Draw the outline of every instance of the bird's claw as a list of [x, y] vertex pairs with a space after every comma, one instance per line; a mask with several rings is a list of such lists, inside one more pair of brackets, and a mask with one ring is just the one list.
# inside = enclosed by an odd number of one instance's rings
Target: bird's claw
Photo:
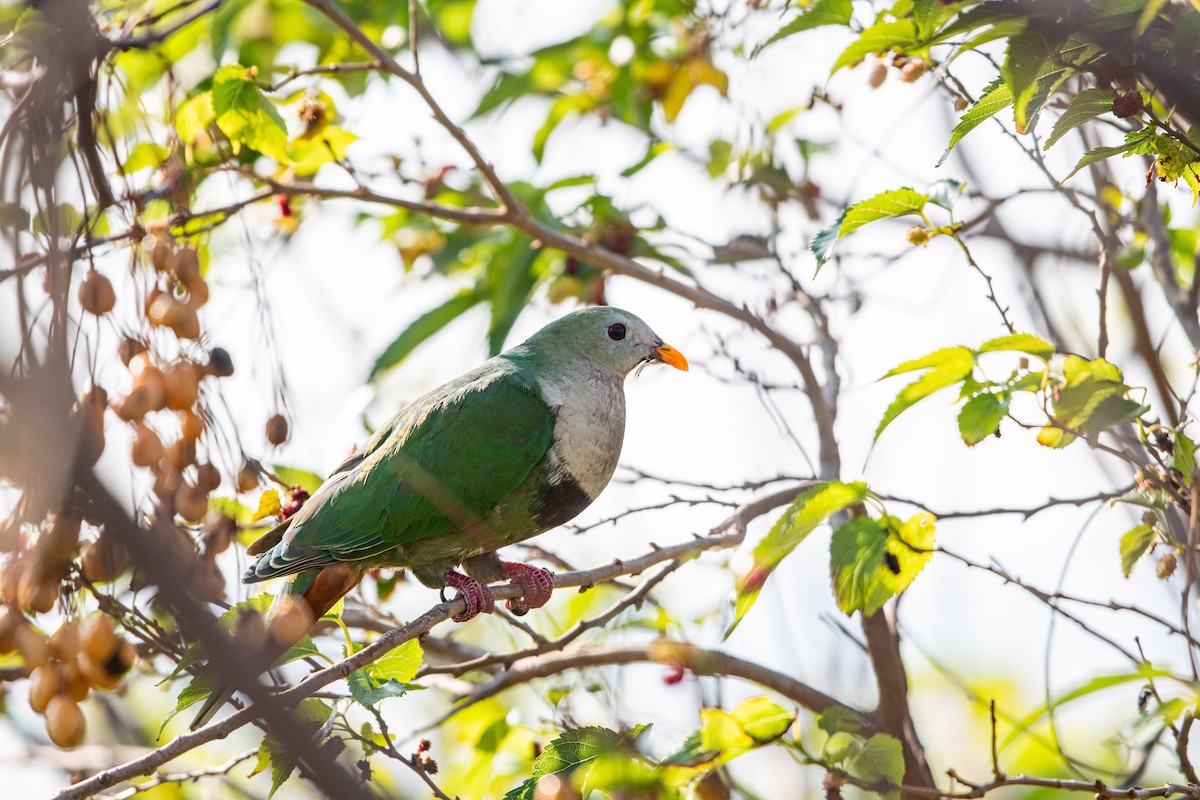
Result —
[[445, 581], [446, 585], [457, 590], [460, 596], [466, 604], [466, 610], [451, 617], [454, 622], [466, 622], [481, 613], [493, 613], [495, 606], [494, 598], [490, 589], [485, 585], [471, 578], [452, 570], [447, 575]]
[[506, 575], [512, 583], [522, 589], [522, 596], [506, 600], [506, 606], [515, 616], [524, 616], [529, 610], [544, 606], [550, 598], [554, 587], [554, 576], [549, 570], [531, 565], [517, 562], [501, 562]]

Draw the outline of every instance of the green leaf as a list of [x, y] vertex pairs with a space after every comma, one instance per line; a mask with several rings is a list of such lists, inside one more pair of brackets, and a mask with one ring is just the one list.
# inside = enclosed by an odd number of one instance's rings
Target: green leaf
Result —
[[1143, 35], [1151, 23], [1168, 0], [1148, 0], [1145, 3], [1134, 30], [1134, 34], [1139, 37]]
[[1002, 401], [995, 395], [986, 392], [973, 396], [964, 406], [958, 417], [958, 424], [961, 436], [968, 447], [977, 444], [998, 431], [999, 425], [1008, 411], [1008, 401]]
[[904, 763], [902, 747], [898, 739], [886, 734], [875, 734], [868, 739], [848, 761], [847, 768], [851, 775], [873, 785], [886, 798], [898, 797], [898, 792], [889, 790], [902, 784], [904, 776]]
[[1054, 354], [1055, 348], [1053, 344], [1036, 335], [1024, 333], [1017, 333], [991, 339], [980, 346], [979, 352], [983, 353], [988, 352], [1013, 351], [1022, 352], [1045, 360]]
[[194, 676], [179, 694], [174, 709], [163, 719], [158, 732], [160, 738], [166, 726], [173, 718], [186, 709], [209, 697], [217, 685], [218, 681], [217, 677], [211, 673], [202, 671]]
[[[267, 798], [272, 797], [291, 775], [296, 767], [296, 760], [286, 748], [272, 735], [267, 735], [260, 746], [256, 764], [247, 777], [251, 777], [263, 771], [269, 766], [271, 770], [271, 787]], [[332, 710], [326, 703], [314, 698], [307, 698], [299, 702], [296, 712], [303, 729], [319, 742], [327, 736], [328, 732], [327, 722], [331, 721]]]
[[947, 148], [937, 162], [937, 166], [941, 166], [957, 143], [968, 133], [980, 124], [1013, 103], [1013, 96], [1009, 87], [1000, 77], [987, 86], [974, 105], [967, 109], [954, 128]]
[[777, 739], [788, 730], [795, 718], [792, 713], [764, 697], [754, 697], [741, 702], [731, 712], [732, 717], [737, 721], [745, 733], [758, 743], [764, 743]]
[[393, 679], [402, 683], [411, 682], [416, 676], [421, 666], [423, 659], [423, 650], [418, 640], [414, 639], [405, 642], [398, 647], [388, 652], [373, 665], [374, 677], [382, 679]]
[[0, 203], [0, 229], [4, 228], [21, 230], [25, 230], [29, 228], [31, 221], [31, 217], [28, 211], [14, 203]]
[[1136, 136], [1130, 135], [1124, 144], [1115, 146], [1103, 146], [1094, 148], [1083, 155], [1069, 174], [1064, 177], [1060, 183], [1064, 183], [1082, 169], [1087, 166], [1117, 155], [1127, 156], [1133, 153], [1144, 144], [1149, 137], [1148, 129], [1135, 132]]
[[642, 170], [661, 155], [674, 149], [672, 145], [659, 141], [652, 141], [648, 147], [646, 153], [639, 161], [627, 168], [621, 171], [620, 176], [626, 178], [631, 177]]
[[1056, 122], [1044, 145], [1044, 149], [1049, 149], [1067, 133], [1082, 124], [1098, 116], [1111, 111], [1115, 95], [1112, 90], [1105, 88], [1090, 88], [1079, 92]]
[[251, 517], [251, 522], [255, 522], [264, 518], [281, 514], [282, 509], [278, 489], [268, 489], [261, 494], [259, 500], [258, 508]]
[[848, 615], [859, 609], [866, 615], [874, 614], [889, 599], [907, 588], [931, 557], [935, 543], [933, 516], [923, 511], [900, 525], [895, 520], [885, 519], [885, 525], [871, 518], [862, 517], [849, 521], [834, 532], [830, 547], [830, 561], [831, 578], [838, 605]]
[[756, 740], [747, 733], [737, 719], [727, 711], [719, 708], [702, 708], [700, 712], [701, 725], [700, 730], [700, 743], [703, 750], [715, 751], [724, 755], [736, 755], [751, 749], [757, 744]]
[[843, 483], [834, 481], [811, 487], [801, 492], [754, 550], [752, 568], [735, 579], [735, 617], [725, 634], [726, 639], [754, 604], [766, 580], [777, 565], [817, 527], [832, 515], [864, 500], [869, 492], [865, 483]]
[[1172, 671], [1155, 668], [1148, 662], [1141, 662], [1136, 671], [1095, 677], [1049, 702], [1016, 723], [1002, 744], [1001, 749], [1007, 748], [1015, 739], [1034, 725], [1052, 709], [1059, 708], [1076, 700], [1084, 698], [1113, 687], [1133, 682], [1143, 682], [1150, 679], [1161, 678], [1174, 679]]
[[1050, 49], [1044, 33], [1039, 30], [1026, 30], [1009, 38], [1006, 56], [1001, 69], [1001, 73], [1010, 92], [1015, 99], [1014, 115], [1018, 133], [1025, 133], [1028, 121], [1027, 109], [1035, 89], [1035, 83], [1040, 70], [1050, 55]]
[[1172, 454], [1172, 464], [1180, 473], [1185, 486], [1190, 488], [1196, 468], [1195, 455], [1195, 442], [1182, 432], [1176, 431], [1174, 437], [1174, 446]]
[[549, 743], [534, 762], [532, 776], [520, 786], [505, 795], [504, 800], [532, 800], [535, 786], [541, 778], [553, 774], [569, 774], [581, 769], [586, 769], [598, 758], [619, 748], [621, 737], [616, 733], [603, 727], [588, 727], [566, 731]]
[[751, 57], [755, 57], [772, 44], [801, 32], [828, 25], [849, 25], [852, 13], [852, 4], [850, 0], [818, 0], [813, 5], [781, 28], [765, 42], [755, 48]]
[[808, 247], [816, 258], [817, 266], [814, 277], [831, 257], [833, 248], [839, 237], [839, 231], [846, 214], [844, 210], [833, 224], [814, 235]]
[[212, 91], [206, 91], [186, 101], [177, 108], [175, 122], [177, 132], [181, 141], [186, 145], [191, 145], [215, 120]]
[[831, 75], [840, 69], [871, 54], [889, 51], [895, 48], [902, 50], [906, 47], [917, 44], [916, 24], [911, 20], [905, 19], [886, 21], [881, 17], [875, 24], [863, 31], [859, 38], [844, 50], [836, 60], [831, 70]]
[[1126, 578], [1130, 577], [1131, 571], [1135, 565], [1149, 549], [1155, 538], [1155, 527], [1144, 523], [1136, 526], [1122, 535], [1119, 546], [1123, 573]]
[[868, 727], [868, 721], [858, 712], [845, 706], [838, 705], [826, 709], [822, 712], [817, 720], [817, 727], [831, 735], [839, 733], [857, 734]]
[[156, 143], [150, 142], [139, 142], [131, 150], [121, 166], [122, 174], [130, 174], [146, 168], [159, 166], [169, 156], [166, 148]]
[[861, 227], [875, 221], [921, 212], [929, 200], [929, 196], [906, 187], [881, 193], [873, 197], [855, 204], [847, 209], [838, 230], [838, 238], [842, 238]]
[[216, 124], [233, 145], [236, 153], [240, 145], [244, 145], [283, 164], [288, 163], [286, 125], [273, 104], [264, 96], [256, 83], [247, 74], [247, 70], [238, 64], [219, 68], [213, 78], [212, 106]]
[[367, 673], [366, 668], [361, 668], [351, 673], [347, 678], [347, 684], [351, 695], [356, 702], [365, 707], [372, 708], [385, 699], [404, 696], [413, 686], [391, 679], [379, 681], [374, 679]]
[[440, 306], [419, 317], [395, 338], [376, 360], [368, 377], [368, 381], [373, 381], [383, 373], [400, 363], [418, 346], [482, 300], [482, 295], [474, 290], [464, 290]]
[[925, 375], [903, 388], [888, 407], [875, 432], [876, 441], [884, 429], [902, 413], [917, 402], [939, 390], [961, 381], [971, 375], [974, 365], [974, 355], [970, 349], [961, 346], [942, 349], [916, 360], [903, 363], [886, 374], [884, 378], [919, 369], [930, 369]]
[[281, 465], [272, 465], [272, 472], [281, 480], [290, 486], [298, 486], [311, 494], [316, 492], [325, 481], [319, 474]]

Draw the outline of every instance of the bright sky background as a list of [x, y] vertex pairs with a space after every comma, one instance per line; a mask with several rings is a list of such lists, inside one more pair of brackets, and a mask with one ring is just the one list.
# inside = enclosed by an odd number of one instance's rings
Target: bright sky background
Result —
[[[287, 245], [269, 232], [272, 207], [252, 208], [213, 240], [213, 301], [202, 316], [213, 343], [229, 348], [240, 373], [221, 387], [251, 454], [263, 453], [262, 424], [274, 410], [271, 341], [280, 359], [293, 421], [292, 439], [272, 461], [326, 473], [364, 436], [363, 415], [376, 425], [396, 408], [484, 359], [486, 311], [479, 308], [422, 348], [374, 391], [362, 387], [373, 359], [405, 325], [455, 291], [455, 281], [404, 275], [397, 254], [370, 224], [356, 225], [352, 206], [330, 202], [314, 210]], [[1107, 472], [1082, 445], [1049, 452], [1016, 427], [970, 450], [958, 438], [950, 393], [936, 395], [899, 418], [870, 452], [871, 433], [904, 379], [875, 382], [893, 365], [946, 345], [973, 345], [1003, 332], [980, 279], [949, 240], [918, 250], [903, 244], [904, 225], [883, 225], [838, 245], [845, 258], [816, 277], [804, 241], [817, 228], [795, 212], [780, 249], [814, 294], [845, 294], [849, 273], [866, 296], [860, 313], [837, 317], [844, 391], [839, 421], [845, 479], [866, 479], [876, 492], [918, 498], [935, 511], [1036, 504], [1049, 497], [1085, 496], [1129, 481], [1121, 472]], [[1039, 706], [1047, 679], [1056, 692], [1130, 664], [1060, 618], [1051, 637], [1049, 610], [1022, 591], [938, 555], [902, 599], [902, 621], [920, 731], [934, 764], [980, 777], [987, 773], [986, 729], [925, 656], [974, 681], [1013, 684], [1021, 703], [1006, 710], [1020, 716]], [[637, 313], [694, 363], [690, 374], [651, 368], [628, 384], [629, 417], [623, 463], [659, 475], [719, 484], [809, 472], [805, 460], [749, 387], [721, 382], [729, 366], [713, 358], [714, 332], [730, 334], [738, 356], [778, 381], [794, 379], [782, 361], [720, 318], [624, 278], [610, 281], [609, 301]], [[820, 530], [782, 564], [754, 609], [727, 644], [721, 641], [731, 577], [725, 553], [682, 568], [657, 594], [680, 618], [701, 617], [689, 631], [693, 641], [761, 661], [851, 702], [874, 703], [873, 678], [861, 652], [833, 623], [860, 628], [835, 608], [828, 580], [828, 530]], [[795, 117], [795, 135], [836, 143], [838, 155], [813, 176], [827, 197], [853, 202], [885, 189], [966, 176], [957, 157], [935, 170], [954, 112], [928, 81], [909, 86], [892, 79], [871, 93], [863, 69], [838, 73], [827, 90], [847, 107], [842, 122], [826, 108]], [[1116, 540], [1137, 519], [1131, 512], [1104, 509], [1087, 527], [1088, 511], [1055, 509], [1022, 524], [1017, 515], [940, 525], [939, 543], [979, 561], [994, 559], [1034, 585], [1098, 599], [1123, 598], [1173, 620], [1178, 618], [1178, 585], [1157, 581], [1146, 563], [1128, 581], [1121, 576]], [[704, 148], [716, 130], [737, 143], [749, 135], [744, 121], [806, 104], [849, 35], [825, 30], [780, 43], [751, 64], [728, 58], [733, 108], [708, 88], [694, 93], [668, 133], [679, 144]], [[651, 203], [664, 213], [673, 233], [717, 244], [741, 232], [766, 233], [767, 216], [742, 194], [719, 195], [697, 164], [666, 154], [616, 192], [622, 204]], [[350, 151], [355, 160], [408, 149], [416, 138], [430, 164], [466, 164], [405, 86], [376, 84], [358, 103], [338, 102], [348, 128], [363, 137]], [[705, 532], [729, 513], [719, 506], [637, 515], [578, 537], [559, 529], [537, 542], [586, 567]], [[518, 53], [584, 29], [610, 3], [543, 0], [482, 0], [473, 32], [483, 53]], [[552, 140], [537, 179], [593, 172], [611, 189], [616, 173], [642, 156], [644, 145], [632, 131], [590, 122], [564, 125]], [[613, 672], [625, 720], [656, 723], [652, 742], [663, 753], [697, 726], [694, 682], [667, 688], [659, 666]], [[467, 128], [504, 177], [527, 176], [535, 167], [526, 145], [545, 114], [536, 103], [523, 103]], [[989, 123], [962, 144], [989, 195], [1044, 188], [1045, 182], [1010, 141]], [[1004, 219], [1024, 239], [1092, 246], [1082, 219], [1067, 215], [1059, 204], [1029, 194]], [[1062, 716], [1064, 738], [1089, 751], [1133, 713], [1138, 683]], [[432, 49], [422, 53], [423, 74], [453, 119], [466, 120], [486, 83]], [[1042, 283], [1054, 301], [1074, 308], [1081, 349], [1094, 340], [1094, 271], [1066, 266]], [[820, 776], [777, 753], [754, 757], [740, 773], [767, 798], [793, 797], [799, 780], [815, 791]], [[581, 523], [661, 500], [669, 490], [691, 498], [703, 492], [647, 482], [613, 486], [580, 519]], [[1033, 328], [1004, 249], [975, 239], [972, 248], [1022, 330]], [[1127, 646], [1137, 634], [1152, 661], [1180, 665], [1181, 647], [1118, 615], [1080, 613]], [[747, 266], [703, 270], [705, 285], [748, 301], [764, 298], [764, 271]], [[440, 699], [432, 690], [385, 706], [397, 732], [431, 716]], [[807, 405], [794, 393], [777, 395], [780, 412], [811, 454], [817, 449]], [[539, 299], [518, 321], [510, 345], [567, 310]], [[426, 609], [435, 593], [409, 583], [389, 603], [399, 617]], [[62, 784], [53, 771], [25, 764], [19, 772], [33, 794]], [[1066, 140], [1050, 152], [1050, 169], [1064, 176], [1080, 151]], [[975, 91], [994, 75], [986, 65], [962, 62], [956, 72]], [[204, 749], [214, 761], [253, 744], [249, 734]], [[1113, 310], [1113, 362], [1127, 358], [1119, 306]], [[480, 619], [462, 637], [503, 637], [502, 624]], [[520, 690], [527, 723], [547, 715], [531, 691]], [[731, 680], [720, 687], [723, 703], [758, 692]], [[21, 698], [8, 703], [17, 721], [41, 732]], [[612, 724], [601, 709], [577, 705], [578, 721]], [[255, 280], [265, 287], [269, 319], [258, 315], [260, 299], [246, 289]], [[112, 439], [104, 463], [118, 479], [120, 446]], [[1185, 191], [1163, 191], [1178, 212], [1189, 208]], [[0, 725], [0, 750], [20, 752], [10, 733]], [[115, 280], [125, 263], [120, 252], [103, 267]], [[171, 698], [156, 692], [134, 700], [165, 707]], [[1127, 189], [1138, 190], [1139, 165], [1129, 164]], [[761, 20], [750, 41], [766, 39], [773, 27]], [[750, 543], [774, 520], [770, 516], [751, 527]], [[214, 207], [225, 197], [214, 184], [205, 195]], [[1156, 308], [1150, 318], [1169, 328], [1170, 314]], [[312, 51], [298, 45], [291, 53], [301, 65]], [[320, 183], [345, 182], [326, 167]], [[120, 364], [100, 374], [115, 384]], [[997, 371], [1012, 367], [997, 355]]]

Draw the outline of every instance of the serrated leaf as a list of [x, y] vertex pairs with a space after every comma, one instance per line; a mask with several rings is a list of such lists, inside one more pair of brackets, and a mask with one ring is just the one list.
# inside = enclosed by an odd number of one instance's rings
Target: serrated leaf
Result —
[[1142, 523], [1136, 526], [1122, 535], [1119, 545], [1123, 575], [1129, 579], [1132, 569], [1136, 564], [1149, 549], [1155, 538], [1155, 531], [1154, 526]]
[[752, 54], [753, 58], [774, 43], [801, 32], [828, 25], [848, 25], [852, 15], [852, 5], [850, 0], [818, 0], [806, 10], [781, 28], [766, 41], [755, 48]]
[[252, 516], [250, 521], [254, 522], [267, 517], [281, 514], [281, 504], [278, 490], [274, 489], [268, 489], [263, 492], [259, 499], [259, 503], [257, 509]]
[[1195, 455], [1195, 442], [1186, 435], [1177, 431], [1174, 436], [1174, 446], [1172, 454], [1172, 464], [1180, 473], [1185, 486], [1190, 488], [1196, 468]]
[[393, 679], [402, 683], [411, 682], [416, 676], [421, 666], [423, 659], [423, 651], [419, 641], [413, 639], [407, 641], [387, 653], [373, 664], [373, 673], [376, 678], [387, 680]]
[[1025, 133], [1028, 121], [1027, 108], [1035, 89], [1035, 83], [1040, 70], [1050, 56], [1050, 50], [1045, 33], [1039, 30], [1026, 30], [1009, 38], [1005, 59], [1001, 68], [1001, 73], [1010, 92], [1015, 99], [1014, 116], [1018, 133]]
[[1049, 149], [1067, 133], [1085, 122], [1112, 110], [1114, 91], [1104, 88], [1090, 88], [1079, 92], [1056, 122], [1044, 145], [1044, 149]]
[[964, 380], [970, 375], [974, 367], [974, 354], [966, 347], [943, 348], [916, 360], [903, 363], [886, 374], [884, 378], [919, 369], [930, 369], [927, 373], [903, 388], [886, 410], [875, 432], [876, 441], [884, 429], [902, 413], [917, 402], [939, 390]]
[[[869, 738], [847, 762], [847, 770], [855, 777], [883, 790], [901, 785], [904, 778], [904, 761], [902, 747], [898, 739], [886, 734], [875, 734]], [[899, 796], [898, 791], [887, 791], [881, 795], [889, 800]]]
[[1089, 165], [1117, 155], [1127, 156], [1134, 153], [1143, 143], [1142, 139], [1131, 141], [1127, 140], [1124, 144], [1115, 146], [1103, 146], [1094, 148], [1083, 155], [1069, 174], [1064, 177], [1060, 183], [1064, 183], [1085, 167]]
[[871, 518], [862, 517], [849, 521], [834, 532], [830, 547], [830, 565], [831, 579], [839, 608], [849, 615], [860, 609], [866, 616], [875, 613], [889, 599], [907, 588], [931, 557], [934, 544], [933, 516], [923, 512], [903, 523], [892, 520], [895, 531]]
[[211, 91], [206, 91], [182, 103], [176, 111], [175, 120], [176, 129], [180, 139], [185, 145], [191, 145], [215, 120], [215, 114], [213, 106], [213, 97]]
[[929, 200], [929, 196], [909, 188], [906, 187], [883, 192], [849, 207], [842, 218], [838, 231], [838, 238], [844, 237], [861, 227], [872, 222], [920, 212]]
[[1017, 333], [999, 337], [989, 340], [981, 345], [979, 349], [981, 353], [989, 352], [1012, 351], [1022, 352], [1045, 360], [1051, 357], [1055, 351], [1054, 345], [1039, 336], [1026, 333]]
[[219, 68], [213, 77], [212, 96], [212, 108], [217, 125], [237, 150], [239, 145], [244, 145], [283, 164], [288, 163], [286, 126], [278, 111], [239, 64]]
[[1002, 401], [996, 396], [990, 393], [982, 393], [973, 397], [965, 403], [958, 417], [958, 426], [963, 440], [969, 447], [977, 444], [998, 431], [1000, 423], [1007, 413], [1008, 405], [1007, 401]]
[[976, 103], [966, 110], [952, 131], [950, 140], [945, 151], [937, 162], [937, 167], [945, 162], [950, 152], [963, 137], [980, 124], [1013, 103], [1013, 96], [1009, 87], [1002, 78], [998, 78], [986, 87]]
[[906, 19], [887, 21], [881, 17], [875, 24], [863, 31], [861, 35], [838, 56], [830, 72], [835, 73], [843, 67], [874, 53], [887, 52], [894, 48], [901, 49], [918, 44], [916, 26], [912, 20]]
[[868, 728], [868, 723], [859, 712], [845, 706], [838, 705], [826, 709], [822, 712], [817, 720], [817, 727], [831, 735], [842, 733], [856, 734]]
[[483, 300], [482, 294], [475, 290], [465, 290], [438, 307], [417, 318], [389, 344], [376, 360], [368, 377], [368, 381], [373, 381], [383, 373], [400, 363], [418, 346], [468, 310]]
[[811, 487], [802, 491], [753, 551], [753, 562], [750, 570], [735, 578], [735, 608], [734, 619], [725, 633], [726, 639], [754, 604], [766, 580], [778, 564], [814, 530], [832, 515], [864, 500], [868, 493], [866, 483], [844, 483], [835, 481]]
[[841, 225], [847, 214], [844, 210], [833, 224], [814, 235], [809, 244], [809, 248], [816, 259], [817, 267], [814, 273], [814, 278], [821, 268], [831, 257], [833, 248], [838, 239]]

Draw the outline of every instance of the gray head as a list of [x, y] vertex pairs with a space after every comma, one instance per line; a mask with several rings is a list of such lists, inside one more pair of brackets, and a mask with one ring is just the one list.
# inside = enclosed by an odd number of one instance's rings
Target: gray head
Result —
[[647, 362], [667, 363], [681, 370], [688, 370], [688, 364], [682, 354], [668, 345], [641, 319], [628, 311], [612, 307], [601, 306], [577, 310], [545, 326], [512, 352], [529, 359], [537, 366], [556, 366], [561, 364], [582, 362], [608, 375], [623, 377], [637, 365]]

